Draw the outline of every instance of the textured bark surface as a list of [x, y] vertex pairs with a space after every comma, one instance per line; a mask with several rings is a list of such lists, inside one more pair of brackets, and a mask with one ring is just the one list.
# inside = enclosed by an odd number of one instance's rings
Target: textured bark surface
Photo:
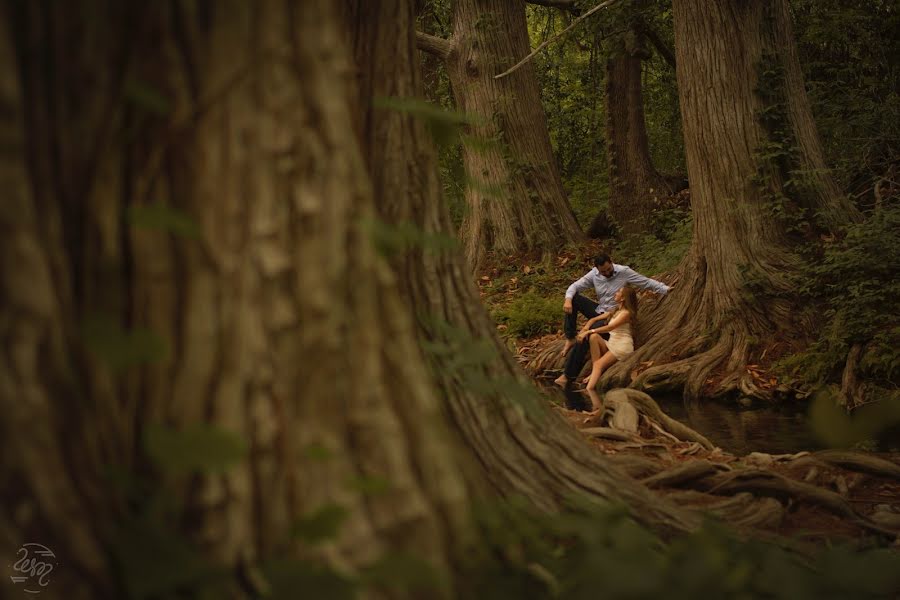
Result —
[[[678, 83], [694, 219], [692, 248], [680, 267], [676, 289], [653, 310], [643, 311], [641, 330], [648, 340], [630, 359], [608, 371], [607, 385], [629, 384], [631, 370], [644, 361], [654, 361], [632, 384], [649, 390], [665, 388], [683, 389], [686, 396], [695, 397], [736, 392], [763, 396], [744, 367], [757, 358], [775, 335], [782, 335], [798, 325], [793, 321], [792, 286], [788, 277], [798, 267], [787, 243], [787, 225], [773, 217], [766, 195], [785, 194], [779, 166], [761, 161], [756, 152], [768, 135], [757, 117], [764, 104], [756, 90], [760, 65], [766, 55], [782, 56], [771, 34], [771, 8], [781, 6], [781, 0], [748, 4], [732, 0], [720, 0], [714, 3], [680, 0], [674, 4]], [[841, 212], [839, 199], [821, 196], [817, 201], [822, 211]], [[752, 180], [762, 171], [767, 175], [761, 184]], [[803, 93], [790, 86], [784, 90], [787, 95]]]
[[622, 43], [616, 54], [607, 60], [605, 94], [607, 121], [606, 129], [608, 161], [611, 185], [609, 204], [609, 212], [623, 235], [646, 233], [652, 208], [657, 199], [668, 195], [671, 191], [664, 179], [657, 173], [651, 158], [645, 123], [642, 92], [642, 59], [647, 53], [636, 30], [633, 36], [638, 42], [628, 44]]
[[778, 57], [784, 70], [784, 93], [792, 139], [798, 150], [796, 164], [791, 165], [804, 182], [800, 193], [794, 198], [813, 213], [820, 215], [819, 222], [826, 227], [839, 227], [846, 224], [848, 220], [858, 220], [859, 214], [848, 198], [840, 189], [825, 163], [821, 142], [813, 117], [805, 85], [794, 36], [789, 4], [788, 0], [771, 0], [768, 8], [770, 12], [769, 21], [774, 48], [778, 49]]
[[[676, 530], [692, 526], [694, 516], [682, 513], [651, 497], [603, 460], [554, 412], [549, 411], [501, 340], [471, 281], [460, 248], [433, 249], [426, 245], [415, 245], [390, 257], [402, 294], [417, 320], [416, 332], [423, 358], [429, 363], [434, 387], [442, 397], [448, 420], [468, 450], [459, 457], [461, 470], [474, 488], [505, 496], [524, 496], [548, 511], [556, 509], [574, 492], [598, 499], [615, 499], [629, 504], [639, 519], [658, 528]], [[434, 149], [422, 122], [402, 112], [372, 109], [371, 100], [390, 92], [401, 97], [422, 95], [414, 52], [416, 41], [410, 28], [408, 36], [398, 34], [411, 19], [407, 1], [384, 2], [378, 9], [361, 0], [354, 5], [355, 22], [366, 24], [355, 31], [355, 53], [359, 67], [361, 109], [365, 115], [361, 135], [371, 168], [376, 208], [382, 219], [388, 224], [412, 223], [429, 238], [453, 238], [453, 226], [441, 198]], [[393, 157], [389, 162], [377, 160], [386, 155]], [[479, 465], [469, 471], [465, 465]]]
[[552, 251], [569, 242], [581, 240], [583, 235], [568, 204], [552, 150], [533, 64], [527, 64], [511, 75], [498, 80], [494, 78], [530, 51], [525, 16], [525, 4], [517, 0], [456, 0], [454, 4], [452, 49], [446, 63], [458, 109], [474, 117], [475, 121], [466, 132], [474, 139], [464, 145], [464, 164], [469, 181], [466, 196], [468, 210], [461, 231], [469, 264], [476, 266], [485, 252], [493, 250], [510, 253], [533, 249]]
[[[466, 487], [453, 459], [455, 445], [417, 355], [411, 322], [386, 263], [373, 250], [370, 234], [361, 224], [373, 216], [369, 181], [353, 130], [350, 108], [351, 66], [329, 2], [273, 2], [198, 4], [198, 11], [156, 2], [124, 22], [98, 2], [93, 16], [109, 35], [126, 35], [130, 46], [123, 72], [103, 67], [102, 58], [122, 40], [92, 34], [93, 49], [77, 45], [72, 36], [89, 26], [75, 9], [57, 3], [49, 14], [31, 3], [10, 24], [27, 35], [48, 24], [60, 53], [30, 37], [22, 41], [39, 52], [23, 54], [24, 101], [14, 105], [29, 107], [30, 181], [26, 184], [22, 165], [5, 156], [2, 176], [15, 184], [15, 204], [4, 207], [4, 258], [3, 279], [14, 301], [4, 305], [4, 339], [15, 352], [3, 354], [4, 468], [4, 503], [15, 517], [7, 543], [33, 531], [67, 563], [53, 583], [75, 595], [90, 575], [95, 587], [86, 597], [114, 596], [103, 552], [127, 510], [106, 485], [105, 470], [114, 465], [143, 473], [142, 427], [156, 421], [176, 427], [205, 422], [237, 433], [251, 444], [248, 459], [223, 475], [198, 475], [167, 492], [184, 509], [183, 531], [214, 561], [230, 565], [282, 549], [295, 518], [334, 501], [350, 511], [339, 536], [321, 549], [340, 568], [354, 568], [390, 549], [410, 551], [446, 568], [450, 531], [459, 545], [468, 504]], [[116, 372], [82, 348], [76, 332], [89, 314], [100, 312], [124, 330], [149, 328], [169, 345], [167, 358]], [[127, 210], [155, 201], [180, 210], [196, 224], [196, 236], [130, 225]], [[124, 72], [169, 99], [164, 116], [118, 105]], [[66, 83], [88, 65], [96, 66], [98, 86], [82, 92]], [[360, 478], [388, 480], [387, 492], [368, 495], [347, 484]], [[73, 163], [84, 140], [103, 140], [87, 165]], [[75, 93], [60, 115], [52, 85]], [[16, 121], [2, 131], [21, 149], [22, 139]], [[47, 61], [53, 68], [37, 81], [33, 61]], [[79, 255], [62, 250], [69, 239], [83, 244]], [[306, 452], [313, 445], [329, 451], [325, 461]], [[78, 187], [63, 179], [67, 176], [91, 176]], [[65, 209], [82, 218], [74, 221], [58, 218]], [[4, 99], [13, 98], [8, 77], [4, 82]], [[84, 48], [83, 53], [65, 54], [61, 49]]]
[[[522, 375], [494, 336], [489, 338], [490, 359], [469, 365], [471, 344], [493, 329], [457, 253], [428, 254], [423, 248], [393, 257], [393, 271], [372, 244], [373, 192], [383, 218], [412, 221], [428, 232], [451, 232], [446, 210], [439, 203], [433, 152], [422, 125], [407, 114], [372, 110], [367, 92], [357, 99], [356, 82], [373, 95], [405, 95], [417, 89], [410, 4], [356, 5], [367, 27], [348, 36], [375, 60], [357, 77], [344, 43], [348, 38], [330, 2], [271, 2], [152, 4], [134, 11], [93, 4], [91, 46], [78, 37], [91, 28], [84, 13], [66, 4], [22, 4], [4, 19], [3, 27], [20, 32], [18, 81], [11, 47], [1, 48], [3, 119], [0, 130], [5, 147], [0, 176], [13, 195], [2, 211], [3, 283], [10, 301], [3, 306], [2, 406], [3, 551], [33, 538], [55, 549], [65, 565], [53, 581], [72, 598], [122, 597], [110, 576], [109, 552], [132, 508], [106, 478], [110, 467], [135, 473], [165, 494], [184, 516], [174, 528], [216, 563], [233, 567], [270, 556], [302, 558], [314, 553], [349, 572], [388, 551], [411, 553], [450, 573], [475, 547], [470, 512], [474, 498], [518, 493], [551, 510], [573, 493], [630, 503], [637, 517], [666, 531], [690, 529], [699, 522], [610, 466], [543, 405], [508, 399]], [[197, 474], [162, 485], [142, 450], [146, 426], [152, 422], [178, 428], [206, 422], [248, 441], [250, 454], [223, 474]], [[114, 368], [90, 349], [83, 325], [98, 313], [123, 334], [152, 330], [169, 348], [164, 356]], [[286, 538], [296, 519], [332, 502], [344, 506], [349, 514], [336, 537], [314, 550]], [[149, 205], [163, 205], [170, 221], [147, 223], [134, 216]], [[348, 481], [387, 481], [387, 490], [374, 495]], [[365, 166], [376, 154], [397, 156], [396, 163]], [[70, 85], [87, 72], [96, 79], [91, 89]], [[132, 102], [122, 102], [121, 89], [134, 83]], [[95, 140], [92, 153], [83, 152], [84, 140]]]

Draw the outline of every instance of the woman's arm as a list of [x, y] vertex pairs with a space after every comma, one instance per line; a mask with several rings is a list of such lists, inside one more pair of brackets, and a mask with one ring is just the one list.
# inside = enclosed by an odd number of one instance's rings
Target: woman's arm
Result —
[[607, 319], [613, 314], [609, 312], [605, 312], [587, 320], [583, 329], [585, 330], [589, 328], [592, 324], [598, 321]]
[[631, 311], [621, 310], [607, 325], [590, 330], [593, 332], [602, 333], [610, 332], [631, 320]]

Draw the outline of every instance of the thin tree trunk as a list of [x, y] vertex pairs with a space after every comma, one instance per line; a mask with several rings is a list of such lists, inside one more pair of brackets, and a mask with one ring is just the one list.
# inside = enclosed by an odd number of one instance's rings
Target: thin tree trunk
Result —
[[565, 244], [583, 239], [583, 235], [568, 204], [552, 150], [533, 65], [529, 63], [511, 76], [496, 81], [493, 77], [530, 52], [524, 4], [517, 0], [455, 0], [453, 12], [453, 48], [447, 60], [447, 67], [458, 109], [473, 116], [476, 121], [467, 129], [471, 140], [464, 144], [464, 163], [469, 180], [466, 195], [468, 210], [461, 229], [466, 255], [472, 265], [477, 265], [487, 251], [511, 253], [529, 250], [553, 251]]
[[651, 210], [658, 199], [670, 193], [669, 187], [656, 170], [651, 159], [644, 115], [642, 91], [642, 61], [646, 54], [641, 37], [635, 28], [633, 35], [636, 41], [629, 44], [623, 42], [617, 52], [607, 60], [605, 93], [607, 121], [607, 155], [610, 177], [610, 189], [609, 212], [623, 235], [646, 233], [649, 224]]
[[[778, 161], [762, 159], [760, 150], [772, 138], [759, 116], [770, 100], [758, 92], [760, 67], [773, 56], [790, 63], [791, 51], [784, 52], [785, 44], [777, 45], [771, 33], [771, 15], [782, 15], [783, 0], [753, 3], [725, 0], [712, 3], [693, 0], [677, 0], [674, 4], [678, 83], [691, 192], [694, 229], [691, 251], [681, 266], [678, 286], [641, 324], [648, 341], [629, 360], [611, 370], [606, 385], [630, 382], [629, 371], [642, 362], [654, 361], [632, 384], [646, 389], [677, 388], [690, 397], [718, 395], [735, 392], [761, 395], [744, 367], [757, 359], [775, 335], [784, 335], [798, 326], [791, 280], [799, 265], [787, 236], [791, 223], [773, 216], [773, 197], [792, 202], [792, 191], [785, 188], [785, 169]], [[823, 213], [848, 215], [839, 199], [825, 195], [807, 198]], [[792, 95], [804, 93], [795, 86], [785, 88], [788, 104], [803, 104]]]

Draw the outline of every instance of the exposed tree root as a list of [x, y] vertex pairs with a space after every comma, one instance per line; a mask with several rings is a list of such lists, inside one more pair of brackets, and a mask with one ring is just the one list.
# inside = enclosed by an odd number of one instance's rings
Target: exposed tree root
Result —
[[[741, 458], [731, 457], [715, 447], [700, 434], [666, 415], [647, 393], [632, 389], [615, 389], [605, 394], [602, 410], [581, 421], [590, 426], [580, 429], [604, 447], [609, 462], [653, 489], [659, 490], [679, 504], [713, 514], [739, 528], [775, 530], [788, 514], [787, 507], [794, 503], [819, 507], [861, 530], [892, 537], [900, 535], [900, 511], [890, 504], [890, 496], [877, 505], [880, 488], [867, 487], [876, 500], [853, 498], [851, 493], [861, 481], [878, 482], [871, 477], [900, 482], [900, 464], [864, 453], [833, 450], [776, 455], [755, 452]], [[633, 410], [639, 414], [638, 427], [634, 427]], [[569, 413], [573, 423], [578, 413]], [[869, 511], [857, 509], [868, 504]], [[615, 426], [625, 423], [625, 430]]]
[[[738, 393], [743, 396], [761, 400], [771, 401], [774, 396], [774, 390], [761, 388], [745, 369], [750, 355], [746, 348], [736, 349], [730, 336], [712, 347], [707, 347], [702, 343], [696, 343], [692, 349], [696, 354], [662, 364], [632, 359], [614, 365], [600, 378], [600, 386], [605, 389], [628, 387], [651, 393], [665, 393], [682, 392], [686, 398], [716, 398]], [[561, 352], [566, 342], [562, 337], [541, 345], [534, 354], [520, 357], [523, 368], [533, 377], [543, 377], [563, 370], [565, 359]], [[710, 374], [722, 364], [727, 364], [726, 374], [713, 382]], [[651, 341], [648, 346], [657, 346]]]
[[839, 466], [851, 470], [863, 472], [878, 476], [900, 480], [900, 465], [891, 462], [883, 459], [858, 452], [833, 450], [816, 452], [813, 456], [817, 459], [829, 464]]
[[698, 507], [715, 515], [724, 521], [739, 528], [774, 528], [781, 524], [786, 512], [784, 507], [778, 500], [768, 497], [758, 497], [746, 492], [739, 493], [730, 497], [712, 497], [708, 494], [692, 490], [676, 490], [666, 496], [680, 505]]
[[681, 440], [699, 443], [703, 447], [709, 450], [715, 446], [703, 435], [680, 422], [666, 415], [655, 401], [646, 393], [632, 389], [616, 389], [607, 393], [605, 397], [607, 402], [627, 402], [634, 406], [640, 412], [654, 421], [665, 431]]
[[644, 484], [651, 488], [666, 487], [679, 487], [696, 480], [717, 474], [722, 470], [731, 470], [724, 465], [713, 463], [706, 461], [692, 461], [680, 465], [674, 468], [656, 474], [643, 480]]

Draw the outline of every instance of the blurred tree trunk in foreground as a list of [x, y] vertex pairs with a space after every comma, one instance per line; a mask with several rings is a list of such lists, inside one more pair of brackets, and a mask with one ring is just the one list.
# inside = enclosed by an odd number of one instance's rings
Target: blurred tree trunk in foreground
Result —
[[[623, 501], [638, 519], [667, 532], [695, 527], [697, 518], [671, 506], [614, 468], [526, 389], [519, 370], [493, 333], [458, 252], [417, 247], [382, 257], [392, 227], [411, 221], [428, 236], [450, 236], [449, 220], [438, 196], [433, 151], [422, 124], [409, 114], [371, 107], [373, 97], [417, 92], [412, 6], [409, 2], [353, 3], [347, 12], [365, 15], [356, 31], [345, 31], [330, 1], [271, 2], [155, 3], [138, 6], [16, 3], [3, 6], [3, 29], [17, 36], [0, 48], [3, 154], [0, 177], [11, 198], [2, 211], [4, 288], [2, 382], [2, 551], [9, 557], [23, 540], [38, 540], [55, 550], [63, 563], [52, 583], [73, 598], [148, 596], [190, 586], [202, 572], [178, 540], [186, 538], [202, 559], [224, 568], [221, 585], [253, 580], [253, 566], [270, 558], [316, 559], [349, 573], [393, 552], [416, 556], [451, 576], [449, 585], [466, 596], [465, 561], [499, 559], [473, 522], [473, 506], [507, 494], [526, 498], [540, 509], [555, 510], [572, 494]], [[290, 538], [298, 523], [324, 512], [345, 517], [333, 537], [318, 546]], [[354, 69], [346, 41], [351, 40], [362, 63]]]

